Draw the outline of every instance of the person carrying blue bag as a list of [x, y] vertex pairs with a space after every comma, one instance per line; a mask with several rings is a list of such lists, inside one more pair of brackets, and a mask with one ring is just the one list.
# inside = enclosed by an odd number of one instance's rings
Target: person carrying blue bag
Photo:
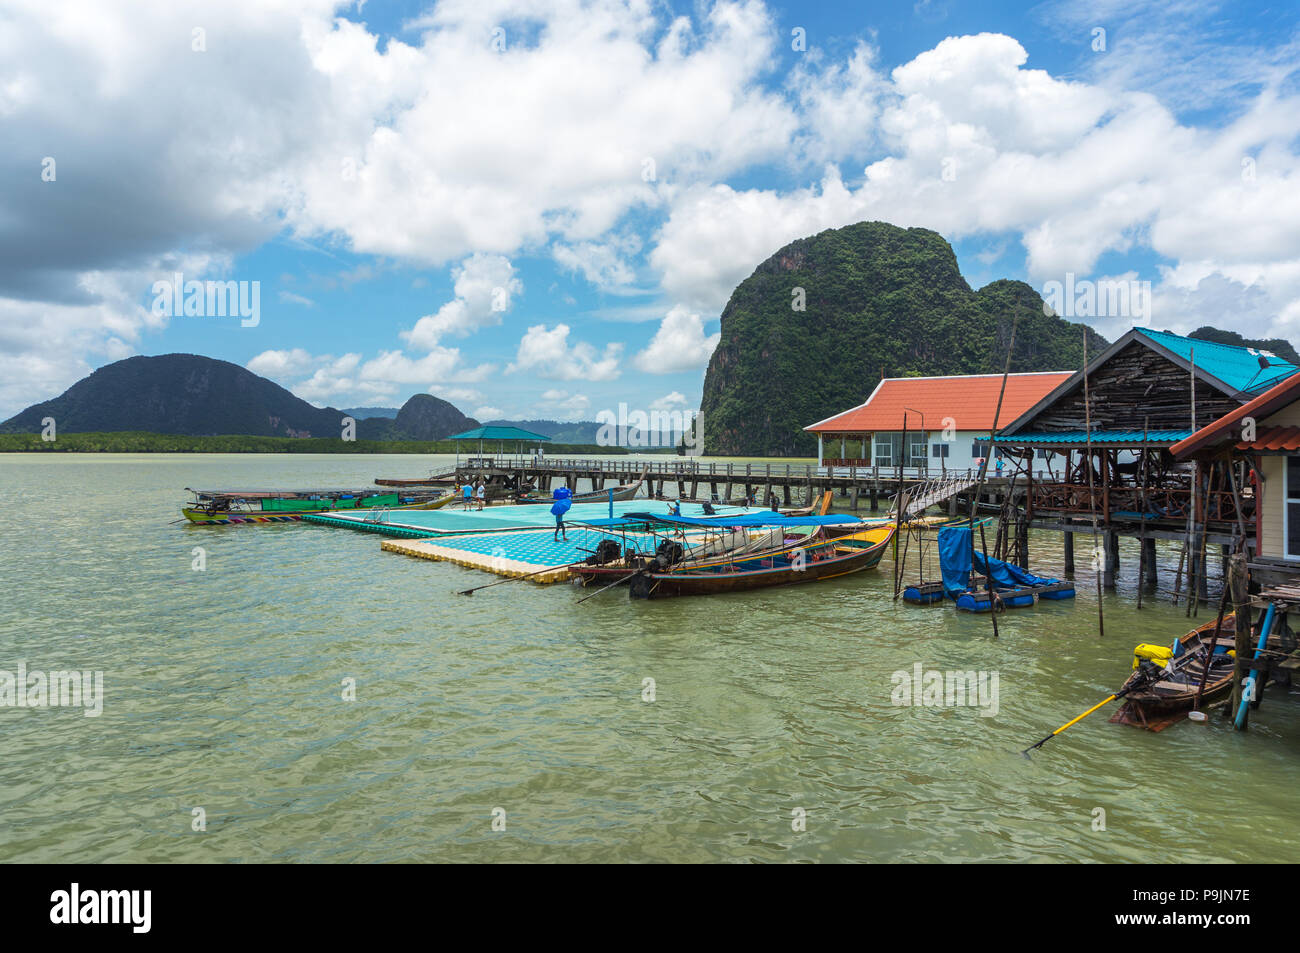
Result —
[[556, 528], [554, 537], [556, 541], [563, 539], [567, 542], [567, 534], [565, 530], [564, 517], [572, 505], [572, 491], [566, 486], [560, 486], [553, 491], [554, 502], [550, 511], [556, 518]]

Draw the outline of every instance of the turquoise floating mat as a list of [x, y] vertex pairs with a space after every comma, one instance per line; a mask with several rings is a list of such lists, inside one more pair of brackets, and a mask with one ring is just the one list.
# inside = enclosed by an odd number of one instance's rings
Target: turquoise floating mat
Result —
[[628, 549], [651, 552], [662, 539], [644, 534], [613, 535], [592, 530], [569, 527], [566, 540], [555, 541], [552, 530], [539, 529], [491, 534], [479, 534], [441, 537], [427, 540], [441, 548], [492, 556], [537, 566], [562, 566], [585, 559], [594, 552], [597, 545], [602, 539], [613, 538], [622, 546], [626, 543]]
[[[554, 531], [555, 519], [545, 504], [489, 506], [481, 510], [452, 509], [456, 503], [437, 510], [406, 510], [388, 511], [382, 514], [382, 521], [376, 521], [374, 512], [331, 512], [304, 516], [305, 521], [412, 538], [425, 538], [453, 535], [546, 529]], [[568, 535], [572, 538], [578, 523], [593, 526], [620, 526], [629, 522], [623, 514], [634, 512], [668, 513], [667, 502], [640, 500], [617, 501], [613, 505], [614, 519], [609, 518], [610, 506], [608, 502], [574, 504], [565, 516]], [[716, 516], [739, 515], [780, 517], [772, 511], [715, 505]], [[691, 517], [704, 517], [702, 504], [682, 503], [681, 515]]]

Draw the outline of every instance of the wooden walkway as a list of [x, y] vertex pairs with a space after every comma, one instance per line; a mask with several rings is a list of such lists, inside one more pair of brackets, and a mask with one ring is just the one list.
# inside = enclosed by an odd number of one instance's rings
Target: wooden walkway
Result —
[[[826, 490], [847, 498], [851, 509], [857, 510], [864, 501], [876, 512], [881, 499], [892, 500], [901, 488], [914, 492], [919, 487], [962, 486], [936, 499], [936, 503], [974, 485], [979, 474], [974, 470], [948, 471], [918, 467], [900, 468], [843, 466], [828, 467], [811, 464], [702, 461], [672, 456], [655, 462], [640, 458], [555, 458], [507, 455], [470, 457], [455, 466], [430, 474], [429, 484], [450, 485], [479, 478], [496, 479], [513, 485], [532, 484], [544, 493], [562, 483], [576, 488], [580, 480], [590, 482], [593, 491], [605, 489], [607, 483], [629, 484], [644, 476], [649, 497], [728, 503], [753, 495], [761, 506], [774, 496], [779, 506], [810, 505]], [[989, 476], [985, 484], [992, 495], [1008, 483], [1006, 477]]]

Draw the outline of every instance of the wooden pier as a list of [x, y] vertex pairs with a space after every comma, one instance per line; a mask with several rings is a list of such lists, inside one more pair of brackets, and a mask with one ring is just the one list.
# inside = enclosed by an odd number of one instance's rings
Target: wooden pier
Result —
[[[520, 488], [530, 485], [545, 493], [562, 484], [578, 492], [580, 480], [599, 492], [607, 486], [631, 483], [644, 477], [649, 498], [717, 502], [737, 502], [752, 496], [760, 506], [774, 500], [778, 506], [810, 505], [826, 490], [846, 499], [852, 512], [867, 506], [873, 513], [890, 504], [902, 487], [915, 499], [920, 493], [939, 503], [976, 485], [978, 471], [821, 465], [797, 463], [700, 461], [673, 457], [651, 462], [641, 458], [544, 458], [499, 455], [470, 458], [449, 469], [429, 474], [430, 485], [453, 485], [483, 479], [490, 485]], [[998, 505], [1008, 479], [989, 475], [982, 498], [986, 504]]]

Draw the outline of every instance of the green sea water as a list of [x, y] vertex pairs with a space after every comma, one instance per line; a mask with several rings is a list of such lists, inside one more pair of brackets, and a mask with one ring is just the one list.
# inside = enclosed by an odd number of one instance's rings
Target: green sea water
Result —
[[[1246, 733], [1183, 722], [1158, 735], [1108, 723], [1102, 710], [1025, 760], [1018, 751], [1106, 696], [1127, 677], [1135, 642], [1168, 642], [1191, 625], [1165, 595], [1139, 612], [1134, 603], [1135, 550], [1125, 553], [1119, 591], [1104, 601], [1106, 636], [1099, 639], [1092, 577], [1081, 578], [1078, 599], [1002, 615], [996, 640], [988, 618], [895, 603], [889, 558], [874, 572], [809, 586], [711, 598], [632, 602], [619, 589], [580, 605], [574, 588], [511, 582], [464, 598], [452, 592], [492, 579], [466, 569], [381, 552], [379, 536], [307, 524], [201, 527], [175, 524], [186, 486], [292, 487], [366, 485], [374, 476], [422, 476], [435, 461], [407, 456], [31, 455], [0, 456], [0, 669], [103, 671], [103, 714], [93, 718], [74, 708], [0, 708], [0, 861], [551, 861], [1192, 862], [1293, 860], [1300, 848], [1294, 792], [1300, 779], [1300, 703], [1287, 689], [1270, 689]], [[997, 708], [892, 705], [893, 673], [923, 669], [997, 674]], [[1056, 575], [1062, 566], [1059, 534], [1033, 535], [1034, 569]], [[1165, 584], [1178, 553], [1161, 548]], [[355, 680], [356, 701], [342, 699], [347, 679]]]

